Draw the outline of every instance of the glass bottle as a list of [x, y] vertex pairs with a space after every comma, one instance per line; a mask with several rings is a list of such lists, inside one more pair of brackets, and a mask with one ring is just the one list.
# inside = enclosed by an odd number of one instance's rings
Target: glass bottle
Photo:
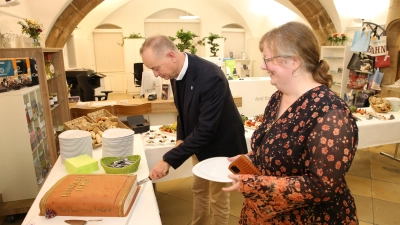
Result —
[[54, 77], [54, 72], [55, 70], [53, 65], [50, 60], [50, 54], [46, 54], [45, 68], [46, 74], [47, 79], [50, 79]]

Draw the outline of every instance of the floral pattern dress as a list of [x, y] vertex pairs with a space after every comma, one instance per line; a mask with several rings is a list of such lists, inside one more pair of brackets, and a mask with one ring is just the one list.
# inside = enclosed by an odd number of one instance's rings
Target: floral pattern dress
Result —
[[239, 190], [245, 197], [239, 223], [240, 224], [358, 224], [355, 202], [345, 180], [345, 176], [355, 155], [358, 142], [358, 128], [346, 103], [327, 87], [322, 85], [314, 88], [305, 93], [284, 112], [280, 117], [276, 119], [282, 93], [278, 91], [272, 96], [265, 110], [263, 122], [253, 134], [251, 141], [252, 151], [248, 154], [255, 166], [261, 171], [262, 175], [240, 175]]

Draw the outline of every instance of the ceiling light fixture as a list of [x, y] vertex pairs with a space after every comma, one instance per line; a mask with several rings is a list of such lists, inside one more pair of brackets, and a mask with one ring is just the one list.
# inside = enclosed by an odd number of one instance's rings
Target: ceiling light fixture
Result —
[[199, 19], [200, 17], [199, 16], [191, 15], [188, 14], [188, 10], [186, 10], [187, 15], [183, 16], [179, 16], [179, 19], [184, 19], [188, 20], [195, 19]]

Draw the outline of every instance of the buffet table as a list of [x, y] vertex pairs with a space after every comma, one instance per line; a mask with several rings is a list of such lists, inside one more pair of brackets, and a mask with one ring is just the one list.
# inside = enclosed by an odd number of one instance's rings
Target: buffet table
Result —
[[[400, 126], [400, 112], [393, 112], [384, 114], [387, 118], [391, 113], [396, 118], [392, 120], [380, 120], [376, 118], [367, 121], [367, 116], [363, 116], [356, 114], [354, 114], [362, 120], [357, 122], [359, 130], [359, 138], [358, 149], [390, 144], [397, 144], [395, 149], [398, 149], [400, 141], [400, 134], [399, 130]], [[174, 146], [156, 145], [158, 146], [145, 146], [145, 152], [148, 162], [149, 170], [160, 161], [163, 155]], [[192, 163], [190, 157], [182, 166], [175, 170], [171, 168], [169, 175], [159, 180], [152, 182], [156, 182], [188, 177], [192, 175]], [[245, 128], [245, 135], [248, 151], [250, 151], [250, 139], [255, 129], [246, 127]], [[392, 156], [382, 152], [380, 153], [384, 155], [399, 160], [396, 155]], [[151, 129], [156, 130], [162, 125], [158, 126], [152, 126]], [[373, 110], [367, 107], [367, 111], [371, 111]]]
[[[61, 178], [67, 174], [64, 164], [61, 163], [61, 159], [59, 157], [47, 178], [36, 198], [25, 218], [22, 224], [25, 225], [44, 225], [48, 224], [55, 225], [62, 225], [66, 224], [63, 220], [70, 219], [80, 219], [84, 220], [97, 219], [101, 218], [103, 222], [89, 222], [89, 224], [111, 224], [115, 225], [122, 224], [130, 224], [134, 225], [139, 224], [149, 224], [156, 225], [161, 223], [158, 206], [153, 188], [150, 182], [143, 184], [135, 201], [130, 213], [127, 217], [77, 217], [57, 216], [51, 219], [47, 219], [43, 216], [38, 216], [40, 211], [39, 208], [39, 203], [44, 194]], [[138, 180], [144, 179], [149, 175], [149, 171], [146, 158], [144, 152], [142, 140], [140, 134], [134, 134], [134, 155], [141, 155], [141, 159], [139, 167], [136, 173]], [[102, 150], [101, 146], [93, 149], [93, 158], [99, 160], [102, 156]], [[105, 173], [99, 162], [100, 170], [95, 173]]]

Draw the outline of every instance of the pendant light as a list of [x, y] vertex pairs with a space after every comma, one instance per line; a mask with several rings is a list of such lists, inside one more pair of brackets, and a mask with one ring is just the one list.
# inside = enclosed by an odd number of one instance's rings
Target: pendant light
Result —
[[[179, 19], [183, 19], [188, 20], [197, 19], [201, 18], [199, 16], [191, 15], [188, 14], [188, 10], [186, 10], [187, 15], [181, 16], [179, 16]], [[188, 9], [188, 6], [187, 7]]]

